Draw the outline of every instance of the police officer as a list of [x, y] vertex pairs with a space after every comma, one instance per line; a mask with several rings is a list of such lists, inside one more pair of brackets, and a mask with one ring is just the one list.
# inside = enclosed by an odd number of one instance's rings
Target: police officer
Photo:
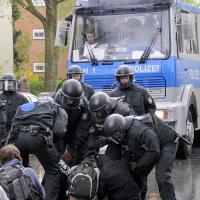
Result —
[[19, 105], [21, 105], [28, 102], [27, 99], [16, 91], [17, 89], [17, 81], [15, 76], [11, 73], [7, 73], [1, 78], [0, 83], [0, 90], [3, 91], [0, 95], [0, 98], [2, 101], [6, 106], [6, 117], [7, 115], [6, 129], [7, 135], [10, 130], [12, 121], [12, 120]]
[[110, 143], [107, 148], [105, 154], [101, 155], [101, 159], [97, 158], [98, 162], [98, 166], [100, 169], [99, 188], [99, 192], [98, 199], [100, 200], [104, 199], [104, 197], [108, 196], [108, 199], [117, 200], [140, 200], [140, 193], [139, 188], [132, 176], [130, 172], [130, 170], [125, 162], [121, 159], [122, 155], [122, 151], [120, 147], [114, 143]]
[[83, 82], [83, 75], [84, 73], [82, 69], [77, 65], [72, 65], [68, 70], [67, 75], [67, 79], [74, 79], [78, 81], [80, 81], [80, 82], [82, 86], [85, 97], [86, 97], [89, 101], [91, 97], [94, 93], [94, 89], [89, 85]]
[[135, 116], [124, 117], [115, 113], [107, 118], [104, 124], [104, 129], [106, 136], [108, 136], [110, 140], [117, 144], [126, 144], [130, 152], [134, 154], [134, 156], [131, 160], [130, 167], [133, 175], [138, 182], [138, 183], [142, 192], [145, 183], [143, 182], [154, 166], [156, 166], [155, 171], [156, 176], [156, 180], [158, 184], [160, 195], [163, 200], [176, 200], [174, 187], [171, 181], [171, 174], [173, 162], [175, 158], [177, 147], [176, 141], [177, 133], [169, 127], [163, 122], [158, 118], [154, 116], [149, 120], [144, 117], [133, 117]]
[[[96, 142], [99, 137], [103, 135], [103, 125], [106, 118], [107, 117], [111, 114], [116, 113], [126, 116], [133, 115], [134, 113], [130, 105], [122, 99], [120, 98], [109, 97], [107, 93], [101, 92], [96, 92], [91, 98], [89, 104], [90, 112], [91, 116], [89, 133], [88, 144], [88, 150], [89, 152], [96, 149]], [[101, 146], [104, 144], [98, 144]], [[100, 141], [103, 143], [103, 140]]]
[[155, 112], [156, 107], [155, 103], [153, 99], [147, 91], [147, 90], [143, 88], [143, 87], [133, 83], [134, 77], [133, 70], [127, 65], [121, 65], [117, 70], [115, 75], [116, 77], [116, 81], [120, 84], [110, 92], [110, 96], [115, 97], [125, 96], [125, 100], [131, 105], [136, 114], [137, 115], [141, 115], [150, 112]]
[[7, 121], [6, 116], [6, 108], [4, 103], [0, 100], [0, 148], [4, 146], [6, 142], [7, 137], [6, 128], [6, 119]]
[[62, 87], [58, 92], [54, 98], [56, 102], [62, 106], [65, 110], [67, 113], [69, 117], [68, 122], [68, 129], [65, 141], [65, 144], [61, 145], [62, 148], [60, 150], [61, 153], [64, 153], [66, 144], [67, 144], [67, 152], [70, 154], [67, 154], [69, 161], [71, 157], [72, 162], [78, 162], [81, 160], [84, 153], [85, 146], [84, 145], [87, 140], [88, 134], [89, 124], [89, 120], [88, 101], [84, 95], [82, 87], [79, 81], [72, 79], [65, 81], [64, 85]]
[[60, 182], [61, 176], [60, 169], [58, 165], [60, 158], [60, 156], [56, 150], [53, 141], [62, 140], [65, 135], [68, 120], [68, 116], [62, 107], [56, 103], [52, 101], [38, 101], [40, 102], [25, 104], [20, 106], [17, 111], [15, 117], [13, 121], [12, 128], [10, 134], [9, 142], [12, 143], [13, 142], [20, 151], [23, 161], [26, 160], [29, 153], [35, 154], [38, 159], [43, 167], [45, 171], [45, 185], [46, 199], [50, 200], [57, 200], [59, 195], [60, 187]]

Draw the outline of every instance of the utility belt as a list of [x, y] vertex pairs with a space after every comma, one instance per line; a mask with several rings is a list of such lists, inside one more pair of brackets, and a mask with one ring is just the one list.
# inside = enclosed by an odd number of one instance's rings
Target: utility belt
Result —
[[36, 136], [37, 138], [37, 136], [42, 137], [40, 136], [44, 137], [44, 139], [46, 143], [48, 146], [52, 146], [53, 144], [53, 132], [49, 129], [51, 128], [43, 128], [37, 125], [30, 125], [26, 126], [22, 125], [17, 125], [17, 126], [13, 128], [13, 129], [16, 135], [16, 131], [18, 135], [19, 134], [21, 133], [19, 132], [27, 132], [31, 134], [32, 136]]
[[14, 128], [14, 129], [16, 128], [18, 132], [28, 132], [32, 134], [32, 135], [36, 135], [41, 133], [45, 135], [46, 134], [48, 133], [46, 129], [45, 131], [45, 129], [40, 127], [41, 126], [33, 125], [26, 126], [20, 125], [18, 125], [18, 126]]

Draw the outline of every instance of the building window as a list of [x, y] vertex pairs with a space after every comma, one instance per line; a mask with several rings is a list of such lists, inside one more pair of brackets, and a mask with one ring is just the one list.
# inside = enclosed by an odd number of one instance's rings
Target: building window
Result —
[[44, 0], [32, 0], [34, 6], [45, 6], [45, 4]]
[[33, 39], [36, 39], [41, 40], [45, 39], [45, 36], [44, 29], [33, 29]]
[[33, 68], [33, 72], [39, 72], [40, 73], [45, 72], [45, 63], [34, 63]]

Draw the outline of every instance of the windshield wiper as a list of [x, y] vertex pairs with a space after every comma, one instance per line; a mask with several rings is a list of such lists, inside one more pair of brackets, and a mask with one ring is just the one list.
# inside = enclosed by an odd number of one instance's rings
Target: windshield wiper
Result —
[[86, 46], [90, 57], [91, 64], [94, 65], [98, 65], [98, 62], [95, 56], [91, 46], [87, 43], [89, 42], [86, 42]]
[[141, 64], [145, 63], [149, 56], [152, 50], [152, 49], [154, 46], [161, 32], [161, 28], [157, 28], [156, 31], [151, 39], [149, 43], [145, 49], [139, 61], [140, 65]]

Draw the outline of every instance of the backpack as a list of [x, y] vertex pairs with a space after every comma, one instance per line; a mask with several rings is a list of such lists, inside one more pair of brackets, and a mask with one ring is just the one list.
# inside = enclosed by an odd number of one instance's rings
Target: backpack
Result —
[[0, 184], [6, 193], [6, 194], [9, 199], [10, 200], [41, 200], [43, 199], [40, 194], [35, 187], [30, 176], [25, 175], [22, 168], [18, 168], [13, 166], [6, 168], [0, 170]]
[[14, 127], [20, 125], [25, 125], [23, 126], [30, 125], [37, 125], [46, 130], [48, 126], [48, 128], [53, 129], [54, 119], [57, 114], [57, 110], [60, 106], [56, 103], [52, 101], [48, 100], [44, 101], [41, 101], [24, 104], [18, 107], [14, 118], [12, 122], [12, 127]]
[[77, 198], [90, 199], [92, 199], [91, 200], [95, 198], [97, 194], [99, 183], [99, 176], [100, 172], [99, 169], [96, 164], [95, 160], [92, 161], [88, 159], [86, 160], [85, 160], [81, 163], [75, 167], [75, 168], [71, 173], [70, 178], [69, 176], [70, 182], [68, 194]]

